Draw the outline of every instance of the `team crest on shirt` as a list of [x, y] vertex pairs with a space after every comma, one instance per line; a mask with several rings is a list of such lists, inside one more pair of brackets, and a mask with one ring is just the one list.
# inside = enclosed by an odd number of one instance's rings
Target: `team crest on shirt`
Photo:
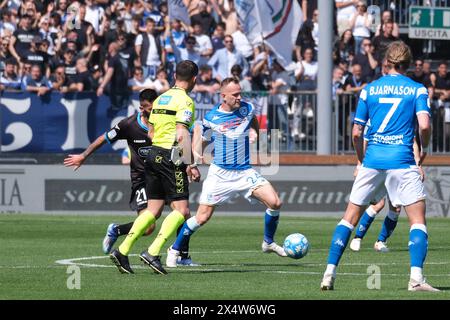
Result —
[[239, 108], [239, 113], [242, 114], [240, 115], [244, 117], [248, 115], [248, 108], [245, 106], [243, 106]]

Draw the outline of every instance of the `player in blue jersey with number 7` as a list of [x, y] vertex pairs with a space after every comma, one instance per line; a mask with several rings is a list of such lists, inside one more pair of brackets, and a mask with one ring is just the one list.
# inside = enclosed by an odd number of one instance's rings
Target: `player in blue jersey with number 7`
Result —
[[[429, 143], [431, 130], [430, 123], [430, 110], [427, 89], [404, 75], [411, 62], [411, 52], [408, 46], [399, 40], [389, 45], [386, 55], [389, 70], [388, 74], [366, 86], [361, 92], [355, 116], [352, 137], [358, 159], [362, 164], [355, 179], [345, 214], [335, 229], [331, 242], [326, 270], [321, 283], [321, 290], [333, 290], [337, 266], [350, 238], [352, 232], [362, 214], [370, 203], [379, 201], [386, 191], [394, 207], [403, 206], [409, 219], [410, 229], [408, 245], [410, 256], [410, 279], [408, 285], [408, 291], [440, 291], [427, 284], [422, 273], [428, 247], [428, 238], [425, 215], [426, 210], [424, 186], [419, 169], [414, 158], [413, 147], [417, 118], [421, 147], [419, 166], [423, 163]], [[364, 153], [364, 126], [368, 127], [366, 137], [368, 141], [367, 148]]]
[[195, 152], [200, 155], [210, 141], [214, 146], [214, 155], [213, 162], [210, 166], [207, 177], [203, 184], [199, 207], [195, 216], [188, 219], [181, 229], [175, 242], [168, 251], [166, 262], [166, 267], [177, 267], [176, 263], [180, 250], [190, 238], [192, 234], [210, 219], [216, 207], [230, 199], [239, 193], [243, 193], [250, 202], [254, 197], [266, 206], [265, 217], [264, 238], [262, 244], [262, 251], [266, 253], [274, 253], [283, 257], [287, 256], [283, 248], [274, 242], [274, 237], [278, 224], [281, 202], [273, 186], [259, 173], [250, 166], [250, 152], [251, 134], [257, 132], [258, 126], [253, 105], [241, 100], [241, 88], [238, 81], [233, 78], [225, 78], [221, 84], [221, 96], [223, 101], [206, 114], [203, 120], [202, 142], [198, 144], [195, 138], [194, 146], [202, 145], [202, 150]]

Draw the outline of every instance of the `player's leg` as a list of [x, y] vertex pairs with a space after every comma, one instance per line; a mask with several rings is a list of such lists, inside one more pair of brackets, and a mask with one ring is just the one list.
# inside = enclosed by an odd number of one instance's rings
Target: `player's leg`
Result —
[[200, 197], [200, 204], [195, 216], [188, 219], [184, 224], [175, 242], [169, 250], [166, 262], [167, 267], [176, 267], [177, 265], [176, 261], [184, 244], [190, 239], [191, 235], [210, 219], [214, 211], [216, 206], [226, 201], [237, 193], [235, 189], [236, 183], [233, 179], [233, 176], [230, 180], [230, 173], [226, 170], [212, 164], [208, 170], [208, 174], [202, 185], [202, 191]]
[[387, 246], [387, 240], [391, 235], [396, 227], [401, 210], [401, 206], [394, 207], [388, 198], [389, 210], [387, 215], [384, 220], [382, 227], [378, 236], [377, 240], [374, 245], [374, 249], [379, 252], [387, 252], [390, 250]]
[[264, 232], [264, 238], [262, 244], [262, 248], [263, 252], [268, 253], [273, 252], [283, 257], [287, 256], [283, 248], [274, 241], [274, 237], [276, 232], [279, 220], [279, 216], [282, 203], [278, 196], [276, 191], [271, 184], [265, 181], [265, 182], [255, 189], [254, 189], [251, 196], [257, 199], [266, 205], [267, 209], [266, 208], [264, 219], [265, 223]]
[[[164, 200], [149, 200], [149, 204], [147, 209], [142, 212], [136, 219], [130, 231], [123, 241], [119, 247], [111, 252], [110, 257], [113, 262], [118, 268], [120, 272], [125, 273], [134, 273], [129, 265], [128, 255], [136, 241], [137, 241], [152, 224], [154, 224], [164, 205]], [[156, 211], [156, 215], [152, 213]]]
[[[120, 224], [112, 223], [108, 225], [105, 237], [104, 237], [102, 245], [103, 251], [105, 254], [109, 254], [114, 244], [121, 235], [127, 235], [130, 231], [132, 227], [134, 222], [128, 222], [130, 223]], [[140, 183], [136, 183], [132, 186], [132, 190], [130, 198], [130, 207], [133, 211], [137, 211], [139, 216], [147, 207], [147, 201], [148, 201], [145, 188], [145, 182]], [[145, 231], [144, 235], [150, 235], [155, 227], [154, 223]]]
[[350, 244], [350, 249], [354, 251], [359, 251], [361, 246], [361, 242], [371, 225], [374, 220], [376, 215], [384, 208], [385, 204], [385, 199], [383, 198], [377, 203], [369, 206], [365, 211], [360, 220], [359, 224], [356, 229], [355, 237]]
[[425, 214], [426, 210], [424, 186], [418, 168], [405, 169], [389, 170], [386, 182], [386, 186], [390, 198], [394, 206], [403, 206], [408, 217], [410, 225], [410, 229], [408, 245], [410, 256], [410, 267], [411, 265], [410, 280], [408, 286], [408, 291], [439, 291], [426, 283], [423, 274], [423, 268], [428, 248], [428, 237]]
[[386, 172], [362, 167], [358, 172], [352, 188], [348, 205], [345, 213], [343, 217], [336, 227], [333, 234], [329, 251], [327, 266], [321, 284], [321, 290], [334, 290], [334, 281], [336, 277], [336, 269], [350, 238], [352, 231], [357, 224], [361, 216], [371, 201], [379, 201], [385, 193], [384, 184], [385, 173]]
[[195, 232], [210, 219], [214, 211], [215, 207], [214, 205], [210, 205], [200, 204], [198, 208], [197, 212], [195, 216], [190, 218], [183, 224], [181, 229], [174, 243], [169, 250], [166, 261], [166, 266], [172, 268], [177, 266], [178, 257], [181, 255], [182, 248], [186, 246], [186, 244], [190, 239], [193, 233]]
[[165, 196], [161, 179], [155, 169], [155, 159], [158, 155], [157, 151], [150, 149], [145, 166], [146, 194], [148, 199], [147, 207], [136, 219], [132, 227], [118, 249], [112, 251], [110, 255], [113, 262], [121, 272], [132, 273], [128, 260], [128, 255], [134, 244], [152, 224], [154, 224], [161, 213], [165, 203]]

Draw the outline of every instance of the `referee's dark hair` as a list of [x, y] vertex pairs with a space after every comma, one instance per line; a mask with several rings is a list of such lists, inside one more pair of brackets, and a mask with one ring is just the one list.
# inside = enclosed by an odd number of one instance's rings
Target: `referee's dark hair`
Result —
[[151, 89], [145, 89], [141, 91], [139, 95], [139, 100], [142, 101], [148, 101], [153, 102], [158, 96], [157, 92], [155, 90]]
[[182, 61], [176, 65], [176, 79], [182, 81], [189, 81], [194, 77], [198, 75], [199, 68], [198, 68], [197, 64], [190, 60], [184, 60]]

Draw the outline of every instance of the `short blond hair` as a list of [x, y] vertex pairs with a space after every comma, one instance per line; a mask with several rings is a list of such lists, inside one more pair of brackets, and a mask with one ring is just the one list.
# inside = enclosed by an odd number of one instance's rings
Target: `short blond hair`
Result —
[[387, 49], [385, 58], [390, 66], [396, 69], [400, 68], [407, 69], [411, 63], [412, 58], [412, 54], [410, 49], [408, 45], [401, 41], [396, 41], [389, 44]]

